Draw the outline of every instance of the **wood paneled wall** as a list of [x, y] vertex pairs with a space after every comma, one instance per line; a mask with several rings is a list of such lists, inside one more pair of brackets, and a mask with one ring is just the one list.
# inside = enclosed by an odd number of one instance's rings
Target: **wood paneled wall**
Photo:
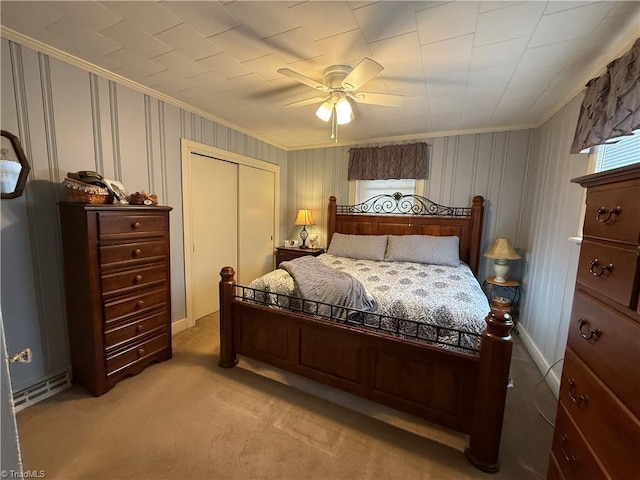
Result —
[[[178, 321], [185, 317], [185, 294], [183, 248], [180, 138], [185, 138], [279, 165], [286, 176], [287, 152], [204, 118], [9, 41], [2, 39], [2, 128], [19, 136], [32, 167], [25, 195], [17, 199], [2, 201], [2, 309], [7, 341], [10, 353], [29, 346], [34, 350], [34, 362], [12, 368], [14, 387], [21, 388], [48, 374], [67, 368], [69, 364], [62, 284], [61, 246], [56, 202], [65, 198], [66, 192], [60, 183], [69, 171], [96, 170], [108, 178], [121, 181], [129, 191], [146, 190], [158, 194], [160, 204], [171, 205], [172, 321]], [[282, 192], [282, 205], [286, 205], [286, 192]], [[212, 201], [217, 201], [212, 191]]]

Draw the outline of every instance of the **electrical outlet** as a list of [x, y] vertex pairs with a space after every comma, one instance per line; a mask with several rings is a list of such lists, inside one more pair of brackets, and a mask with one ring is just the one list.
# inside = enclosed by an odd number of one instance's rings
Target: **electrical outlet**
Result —
[[33, 355], [31, 349], [29, 348], [25, 348], [20, 352], [10, 357], [10, 362], [15, 363], [30, 363], [32, 360]]

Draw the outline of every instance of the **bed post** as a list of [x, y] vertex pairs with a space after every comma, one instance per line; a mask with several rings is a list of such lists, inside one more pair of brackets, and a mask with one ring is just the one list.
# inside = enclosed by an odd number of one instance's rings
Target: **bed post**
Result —
[[478, 275], [479, 262], [482, 239], [481, 235], [483, 222], [484, 198], [481, 196], [475, 196], [472, 201], [470, 222], [471, 228], [471, 233], [470, 256], [469, 260], [471, 269], [476, 276]]
[[513, 344], [511, 334], [513, 323], [509, 314], [493, 309], [486, 318], [487, 327], [483, 333], [480, 354], [479, 378], [472, 423], [470, 433], [469, 446], [465, 451], [466, 458], [476, 467], [487, 472], [495, 472], [499, 470], [498, 459], [510, 365]]
[[220, 328], [220, 355], [219, 366], [225, 368], [231, 368], [238, 364], [238, 357], [233, 348], [233, 326], [231, 310], [231, 305], [235, 287], [234, 271], [232, 267], [223, 267], [220, 273], [221, 279], [219, 286], [219, 292], [220, 310], [219, 314]]
[[326, 243], [328, 249], [332, 238], [333, 233], [335, 232], [336, 226], [337, 205], [337, 201], [335, 196], [330, 196], [329, 201], [328, 209], [327, 232], [327, 241]]

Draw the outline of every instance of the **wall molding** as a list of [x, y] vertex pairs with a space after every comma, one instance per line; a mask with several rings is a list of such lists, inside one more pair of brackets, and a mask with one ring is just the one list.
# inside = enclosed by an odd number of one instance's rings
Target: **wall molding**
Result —
[[181, 319], [171, 323], [171, 335], [173, 336], [195, 325], [189, 325], [187, 318], [183, 318]]
[[[519, 336], [540, 372], [542, 376], [548, 371], [553, 362], [549, 363], [544, 357], [542, 353], [524, 327], [520, 324], [517, 325]], [[557, 368], [561, 373], [562, 369], [562, 362], [560, 362], [554, 366], [548, 374], [545, 380], [555, 397], [559, 399], [560, 382], [560, 378], [556, 372]]]

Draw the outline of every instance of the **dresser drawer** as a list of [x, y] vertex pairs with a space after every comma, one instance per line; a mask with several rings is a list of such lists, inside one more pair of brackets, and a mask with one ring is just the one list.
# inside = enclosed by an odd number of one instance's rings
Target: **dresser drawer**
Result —
[[124, 215], [119, 212], [100, 212], [98, 216], [98, 231], [101, 240], [115, 236], [124, 236], [125, 238], [139, 236], [160, 236], [164, 235], [166, 226], [166, 218], [164, 214], [150, 213], [141, 213], [128, 215]]
[[605, 473], [599, 463], [570, 419], [568, 414], [561, 403], [559, 404], [552, 446], [553, 453], [558, 461], [561, 470], [565, 478], [570, 480], [605, 479], [609, 478]]
[[636, 273], [638, 266], [638, 250], [622, 248], [612, 245], [584, 241], [581, 248], [578, 267], [577, 281], [581, 284], [586, 286], [626, 307], [636, 308], [635, 303], [637, 298], [636, 281]]
[[108, 328], [105, 332], [105, 346], [108, 351], [130, 341], [139, 339], [144, 336], [150, 334], [150, 332], [160, 333], [160, 330], [167, 331], [168, 319], [168, 314], [166, 310], [157, 314], [121, 324], [114, 325]]
[[548, 465], [547, 480], [566, 480], [562, 472], [558, 461], [555, 456], [553, 452], [551, 452]]
[[130, 295], [106, 300], [104, 306], [104, 316], [106, 324], [126, 319], [135, 315], [141, 315], [156, 309], [164, 307], [167, 303], [168, 295], [166, 288], [160, 288], [158, 289], [149, 289]]
[[626, 318], [578, 290], [575, 295], [568, 334], [568, 345], [588, 366], [627, 406], [640, 419], [640, 376], [637, 369], [640, 364], [640, 325]]
[[584, 227], [583, 234], [591, 237], [615, 240], [633, 244], [640, 244], [640, 186], [634, 185], [621, 186], [614, 184], [603, 187], [595, 187], [589, 190], [587, 195]]
[[567, 348], [561, 381], [560, 400], [584, 437], [590, 439], [588, 443], [610, 476], [617, 479], [631, 478], [636, 479], [640, 477], [640, 457], [637, 450], [640, 446], [640, 423], [611, 393], [571, 350]]
[[115, 273], [102, 274], [102, 288], [103, 296], [111, 296], [120, 294], [124, 294], [130, 291], [151, 286], [165, 284], [167, 277], [166, 267], [164, 263], [154, 266], [137, 268]]
[[117, 373], [123, 369], [130, 367], [147, 359], [151, 356], [168, 348], [170, 338], [167, 332], [155, 337], [151, 338], [138, 344], [132, 346], [127, 349], [117, 352], [107, 357], [106, 361], [107, 369], [107, 375], [111, 375]]
[[[167, 243], [164, 241], [150, 241], [146, 242], [139, 242], [116, 245], [100, 246], [100, 261], [102, 266], [109, 268], [124, 267], [145, 262], [160, 261], [164, 259], [163, 257], [168, 254], [167, 249]], [[120, 262], [125, 262], [120, 265], [112, 265]]]

